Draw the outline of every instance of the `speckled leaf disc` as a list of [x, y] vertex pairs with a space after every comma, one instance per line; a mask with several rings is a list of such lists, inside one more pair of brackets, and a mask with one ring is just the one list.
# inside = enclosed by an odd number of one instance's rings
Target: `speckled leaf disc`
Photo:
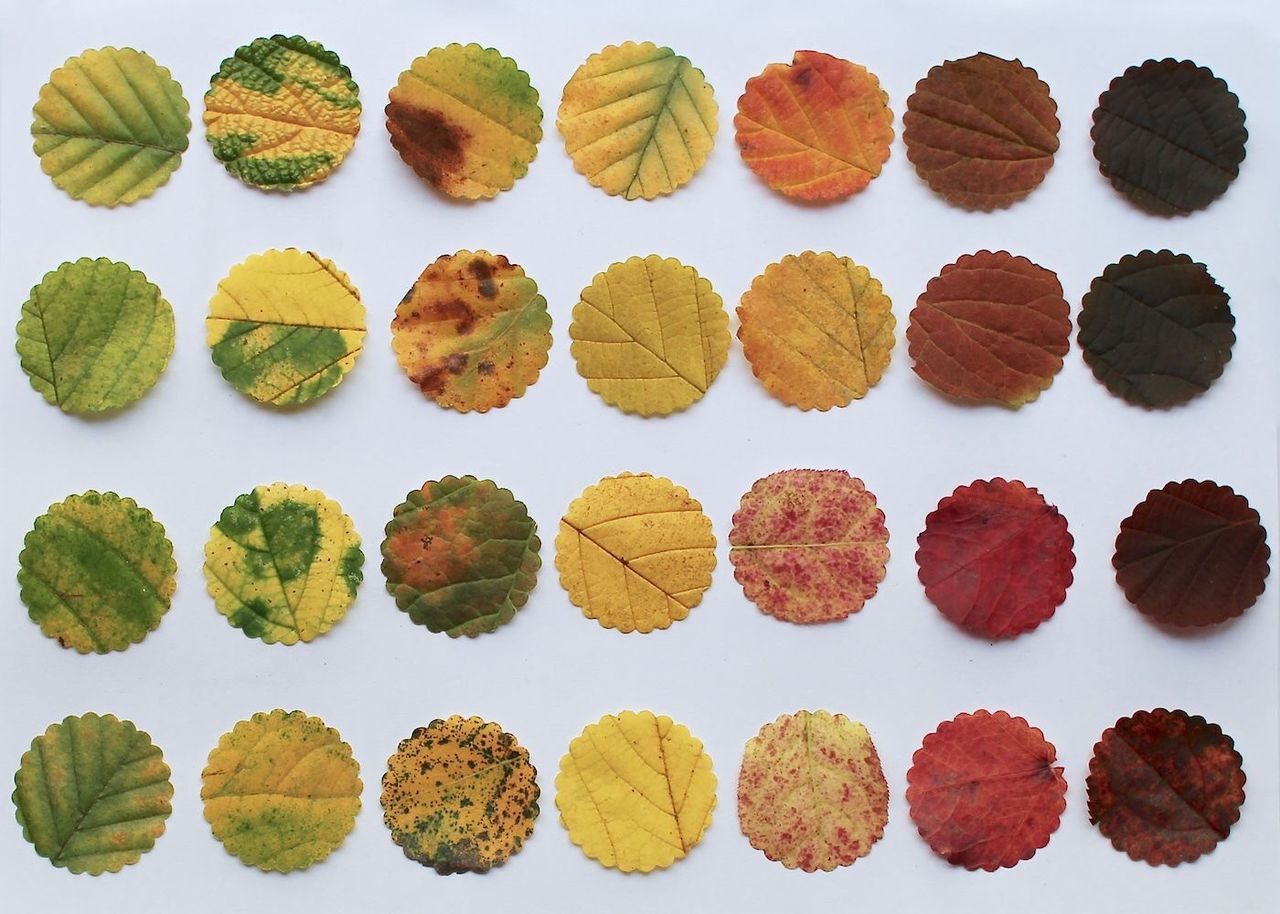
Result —
[[90, 491], [70, 496], [37, 519], [25, 538], [18, 575], [22, 602], [45, 635], [81, 653], [121, 651], [142, 640], [159, 625], [175, 591], [177, 569], [171, 541], [149, 511], [111, 492]]
[[223, 735], [210, 753], [202, 775], [201, 797], [206, 820], [227, 851], [251, 867], [284, 873], [307, 868], [325, 859], [345, 841], [361, 808], [359, 766], [341, 735], [322, 720], [299, 711], [277, 711], [256, 713]]
[[397, 307], [391, 324], [393, 349], [403, 370], [424, 394], [443, 406], [466, 412], [501, 407], [524, 394], [546, 364], [552, 340], [546, 299], [538, 293], [536, 283], [504, 256], [465, 250], [438, 258], [424, 270]]
[[415, 59], [390, 92], [386, 115], [391, 141], [401, 158], [422, 178], [447, 196], [469, 199], [492, 198], [526, 174], [542, 136], [542, 111], [527, 74], [511, 59], [476, 44], [452, 44]]
[[259, 403], [282, 407], [303, 405], [326, 394], [340, 383], [360, 354], [365, 333], [365, 308], [348, 276], [328, 260], [313, 253], [290, 248], [254, 254], [236, 266], [219, 283], [206, 321], [207, 337], [214, 361], [230, 384]]
[[156, 285], [126, 264], [105, 259], [80, 258], [46, 274], [24, 303], [17, 329], [17, 349], [23, 369], [35, 389], [50, 403], [69, 413], [85, 415], [120, 409], [140, 399], [156, 382], [166, 367], [174, 347], [174, 313]]
[[602, 479], [572, 502], [561, 520], [556, 541], [556, 564], [562, 585], [585, 616], [618, 631], [647, 633], [685, 619], [712, 582], [716, 542], [711, 523], [699, 503], [686, 490], [661, 477], [630, 473]]
[[69, 196], [93, 205], [130, 204], [155, 192], [181, 164], [181, 155], [187, 148], [190, 129], [189, 106], [178, 83], [148, 55], [130, 48], [106, 47], [69, 58], [40, 90], [31, 130], [43, 171]]
[[328, 178], [352, 149], [360, 127], [361, 106], [355, 81], [335, 53], [300, 36], [277, 35], [256, 39], [222, 62], [205, 95], [204, 124], [213, 153], [229, 172], [251, 186], [268, 189], [291, 190], [304, 188]]
[[74, 873], [98, 875], [138, 862], [164, 832], [174, 790], [160, 748], [153, 744], [148, 734], [113, 716], [88, 713], [53, 724], [32, 742], [16, 774], [12, 798], [23, 834], [41, 857]]
[[520, 746], [515, 737], [494, 723], [455, 715], [415, 730], [409, 738], [401, 741], [383, 777], [381, 800], [385, 821], [395, 843], [403, 848], [405, 856], [444, 874], [487, 871], [506, 862], [531, 835], [538, 815], [540, 791], [527, 750]]

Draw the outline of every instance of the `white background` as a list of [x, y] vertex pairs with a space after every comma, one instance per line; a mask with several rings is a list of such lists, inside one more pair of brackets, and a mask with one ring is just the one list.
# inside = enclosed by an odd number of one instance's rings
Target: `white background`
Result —
[[[6, 910], [339, 911], [375, 910], [746, 911], [856, 910], [1273, 911], [1277, 902], [1277, 587], [1237, 621], [1193, 636], [1159, 631], [1123, 600], [1108, 564], [1118, 523], [1149, 489], [1182, 477], [1211, 478], [1244, 492], [1276, 532], [1276, 259], [1280, 148], [1274, 58], [1280, 31], [1265, 2], [1076, 2], [708, 4], [646, 0], [642, 3], [221, 2], [208, 4], [117, 2], [5, 3], [0, 130], [0, 300], [12, 326], [30, 287], [64, 260], [97, 255], [126, 261], [158, 284], [177, 312], [177, 352], [157, 387], [133, 409], [103, 422], [65, 417], [30, 390], [14, 356], [0, 360], [0, 555], [12, 571], [31, 519], [67, 495], [93, 487], [128, 494], [153, 510], [175, 543], [180, 571], [176, 602], [158, 630], [123, 654], [82, 657], [39, 635], [10, 584], [0, 607], [0, 764], [13, 770], [31, 738], [68, 713], [112, 712], [149, 730], [173, 768], [174, 812], [154, 851], [119, 875], [73, 877], [34, 855], [15, 824], [0, 825], [0, 871]], [[1123, 254], [1164, 245], [1200, 258], [1231, 294], [1239, 338], [1226, 373], [1205, 397], [1168, 413], [1145, 412], [1108, 395], [1073, 348], [1052, 388], [1025, 409], [965, 408], [943, 401], [911, 373], [903, 333], [913, 300], [942, 265], [978, 248], [1009, 248], [1058, 272], [1074, 311], [1091, 278]], [[730, 308], [765, 264], [808, 248], [850, 255], [883, 281], [900, 324], [893, 364], [869, 397], [842, 410], [806, 414], [770, 400], [736, 347], [706, 398], [681, 416], [645, 421], [605, 407], [575, 374], [566, 333], [577, 292], [610, 263], [650, 251], [680, 258], [710, 279]], [[898, 129], [906, 98], [931, 65], [982, 50], [1024, 60], [1049, 83], [1060, 110], [1062, 147], [1043, 187], [1000, 214], [967, 214], [937, 200], [910, 168], [899, 140], [882, 176], [853, 200], [825, 208], [802, 208], [771, 194], [738, 159], [730, 120], [745, 79], [803, 47], [865, 63], [888, 90]], [[364, 808], [346, 845], [320, 867], [283, 877], [250, 870], [220, 849], [202, 820], [198, 780], [208, 750], [237, 720], [273, 707], [302, 708], [341, 730], [363, 767]], [[556, 820], [553, 780], [559, 757], [584, 724], [626, 707], [671, 714], [704, 740], [721, 783], [715, 820], [689, 859], [651, 876], [622, 876], [583, 857]], [[383, 525], [408, 490], [448, 472], [492, 477], [526, 502], [542, 529], [544, 568], [528, 606], [499, 633], [457, 642], [412, 626], [384, 591], [377, 554]], [[625, 469], [669, 475], [703, 501], [722, 545], [714, 585], [688, 620], [650, 636], [624, 636], [583, 619], [555, 581], [553, 538], [563, 508], [588, 484]], [[791, 467], [846, 468], [866, 481], [886, 512], [893, 554], [884, 586], [860, 614], [835, 627], [795, 627], [762, 615], [734, 584], [724, 544], [738, 499], [760, 475]], [[277, 479], [319, 487], [344, 504], [365, 539], [366, 581], [346, 621], [311, 646], [266, 646], [229, 627], [204, 592], [201, 557], [209, 526], [240, 492]], [[292, 245], [327, 255], [352, 276], [370, 310], [367, 348], [345, 383], [310, 409], [282, 416], [257, 407], [221, 380], [203, 341], [203, 315], [218, 278], [251, 252]], [[427, 262], [463, 247], [505, 253], [541, 285], [556, 324], [550, 364], [525, 398], [485, 416], [438, 409], [399, 373], [388, 343], [392, 308]], [[386, 758], [413, 728], [450, 713], [478, 714], [515, 732], [539, 768], [544, 812], [526, 849], [490, 875], [441, 877], [403, 858], [381, 822], [377, 787]], [[1070, 786], [1060, 831], [1032, 860], [990, 876], [948, 866], [917, 837], [903, 795], [912, 752], [939, 721], [982, 706], [1025, 716], [1055, 743]], [[1076, 579], [1056, 617], [1032, 634], [995, 646], [962, 634], [929, 606], [915, 577], [914, 540], [928, 511], [957, 485], [996, 475], [1021, 478], [1063, 509], [1076, 540]], [[1088, 825], [1083, 782], [1094, 741], [1120, 716], [1155, 706], [1181, 707], [1222, 724], [1246, 759], [1248, 801], [1230, 839], [1202, 861], [1172, 870], [1131, 862]], [[742, 744], [765, 722], [798, 708], [831, 708], [867, 723], [891, 786], [890, 825], [868, 858], [830, 875], [788, 871], [751, 848], [738, 831], [734, 795]], [[30, 107], [50, 71], [83, 48], [137, 46], [171, 68], [193, 106], [192, 145], [170, 183], [132, 208], [93, 209], [56, 191], [30, 151]], [[590, 52], [630, 38], [669, 44], [704, 70], [720, 105], [720, 135], [704, 171], [672, 197], [649, 203], [606, 197], [573, 171], [553, 124], [561, 86]], [[362, 89], [364, 130], [349, 160], [327, 183], [291, 197], [258, 193], [228, 176], [210, 154], [199, 123], [202, 92], [222, 58], [256, 36], [299, 32], [338, 51]], [[1097, 174], [1087, 133], [1098, 93], [1129, 65], [1168, 55], [1191, 57], [1228, 79], [1248, 113], [1248, 157], [1226, 198], [1190, 218], [1160, 219], [1134, 210]], [[528, 176], [493, 202], [452, 204], [419, 182], [388, 145], [381, 109], [399, 71], [434, 45], [475, 40], [516, 58], [542, 94], [545, 136]]]

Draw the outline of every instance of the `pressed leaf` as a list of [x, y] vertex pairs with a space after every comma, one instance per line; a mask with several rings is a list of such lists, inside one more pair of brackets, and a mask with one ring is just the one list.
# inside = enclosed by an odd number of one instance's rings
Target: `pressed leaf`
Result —
[[1129, 602], [1158, 623], [1182, 627], [1212, 625], [1240, 615], [1262, 594], [1269, 571], [1270, 551], [1258, 512], [1228, 486], [1188, 479], [1151, 491], [1121, 524], [1112, 561], [1118, 582]]
[[138, 862], [164, 832], [173, 794], [168, 765], [148, 734], [113, 716], [88, 713], [55, 723], [32, 741], [30, 750], [23, 754], [12, 797], [23, 835], [43, 858], [72, 872], [99, 875]]
[[439, 258], [425, 269], [397, 307], [391, 324], [393, 349], [402, 368], [423, 393], [441, 405], [464, 412], [501, 407], [524, 394], [546, 364], [552, 340], [546, 300], [520, 266], [510, 263], [505, 256], [464, 250]]
[[69, 413], [87, 415], [124, 408], [141, 398], [157, 381], [174, 351], [174, 314], [156, 286], [126, 264], [105, 259], [80, 258], [46, 274], [24, 303], [17, 329], [17, 348], [22, 367], [34, 388], [50, 403]]
[[181, 164], [181, 155], [187, 148], [190, 129], [189, 106], [178, 83], [148, 55], [130, 48], [106, 47], [69, 58], [40, 90], [31, 131], [43, 171], [70, 197], [95, 205], [130, 204], [155, 192]]
[[602, 479], [573, 502], [561, 520], [556, 541], [556, 564], [562, 586], [586, 617], [625, 633], [648, 633], [685, 619], [710, 585], [715, 564], [715, 540], [710, 519], [704, 514], [700, 503], [685, 490], [665, 478], [627, 473]]
[[871, 851], [873, 844], [881, 838], [888, 819], [888, 789], [876, 749], [865, 726], [838, 713], [800, 711], [767, 724], [746, 744], [738, 781], [738, 813], [741, 830], [753, 846], [790, 869], [830, 871], [851, 864]]
[[856, 612], [874, 595], [887, 570], [889, 532], [875, 498], [862, 481], [841, 470], [787, 470], [759, 479], [743, 497], [733, 520], [729, 558], [746, 596], [765, 612], [783, 621], [806, 624], [841, 620]]
[[321, 397], [339, 384], [360, 354], [365, 333], [365, 308], [348, 276], [328, 260], [313, 253], [290, 248], [253, 255], [233, 268], [219, 283], [205, 325], [213, 360], [227, 381], [252, 399], [271, 406], [299, 406]]
[[540, 792], [527, 750], [495, 723], [455, 715], [415, 730], [409, 738], [401, 741], [383, 777], [381, 799], [385, 823], [406, 856], [443, 874], [487, 871], [506, 862], [531, 836], [537, 816]]
[[716, 778], [702, 744], [686, 727], [649, 711], [624, 711], [616, 715], [605, 715], [571, 742], [556, 779], [556, 804], [571, 839], [588, 857], [625, 872], [649, 872], [683, 859], [702, 837], [710, 823], [715, 802]]
[[414, 623], [453, 637], [473, 637], [493, 631], [510, 621], [527, 600], [535, 585], [541, 564], [536, 526], [523, 503], [491, 481], [467, 475], [426, 482], [420, 489], [409, 492], [386, 526], [381, 550], [387, 590]]
[[22, 601], [45, 635], [80, 653], [122, 651], [154, 631], [169, 608], [176, 585], [176, 564], [171, 543], [151, 513], [130, 498], [92, 491], [70, 496], [37, 519], [25, 538], [18, 575]]
[[795, 52], [792, 64], [770, 63], [761, 74], [747, 81], [734, 122], [743, 161], [773, 190], [806, 203], [840, 201], [865, 188], [880, 172], [888, 158], [894, 133], [888, 99], [876, 76], [858, 64], [820, 52], [803, 50]]
[[626, 412], [645, 416], [666, 415], [686, 408], [703, 397], [727, 361], [729, 341], [728, 318], [721, 298], [698, 272], [674, 259], [651, 255], [613, 264], [582, 291], [569, 331], [572, 341], [571, 352], [590, 389], [608, 403]]
[[575, 72], [564, 88], [557, 123], [574, 167], [593, 185], [629, 200], [640, 198], [649, 200], [671, 193], [688, 182], [707, 160], [717, 129], [718, 106], [705, 76], [684, 57], [652, 43], [627, 42], [592, 55]]

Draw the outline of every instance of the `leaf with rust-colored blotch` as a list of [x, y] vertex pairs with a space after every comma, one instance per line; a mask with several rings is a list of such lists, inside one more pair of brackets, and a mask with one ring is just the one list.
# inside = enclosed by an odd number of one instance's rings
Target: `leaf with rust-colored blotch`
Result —
[[889, 535], [883, 514], [862, 481], [841, 470], [795, 470], [774, 473], [757, 481], [742, 498], [729, 539], [735, 578], [742, 586], [746, 596], [764, 612], [787, 622], [808, 623], [839, 621], [860, 610], [875, 593], [887, 570]]
[[914, 372], [937, 390], [959, 401], [1017, 407], [1036, 399], [1049, 386], [1062, 367], [1071, 331], [1070, 310], [1057, 275], [1023, 257], [985, 250], [959, 258], [931, 280], [911, 313], [907, 336]]
[[935, 852], [952, 864], [991, 872], [1031, 858], [1037, 851], [1047, 845], [1065, 807], [1066, 782], [1054, 748], [1037, 728], [1003, 711], [980, 710], [940, 724], [936, 731], [926, 736], [907, 774], [909, 811], [922, 837]]
[[1031, 630], [1050, 618], [1065, 598], [1074, 566], [1073, 541], [1065, 518], [1034, 488], [998, 477], [959, 487], [927, 516], [924, 531], [919, 535], [916, 560], [926, 595], [946, 618], [975, 635], [987, 638], [1010, 638]]
[[385, 821], [395, 843], [403, 848], [405, 856], [444, 874], [487, 871], [506, 862], [531, 835], [539, 813], [537, 775], [528, 753], [513, 736], [495, 723], [455, 715], [443, 720], [437, 719], [399, 743], [383, 777], [381, 799]]
[[867, 854], [881, 837], [888, 819], [889, 792], [876, 749], [864, 724], [824, 711], [800, 711], [764, 725], [745, 747], [738, 783], [738, 814], [742, 832], [753, 846], [788, 868], [810, 872], [850, 865]]
[[1202, 626], [1220, 623], [1242, 614], [1263, 593], [1269, 572], [1270, 550], [1258, 512], [1228, 486], [1188, 479], [1151, 491], [1121, 524], [1112, 561], [1118, 582], [1129, 602], [1158, 623], [1176, 626]]
[[505, 256], [464, 250], [439, 258], [425, 269], [397, 307], [391, 326], [393, 349], [402, 368], [423, 393], [443, 406], [466, 412], [501, 407], [524, 394], [546, 364], [552, 340], [546, 300], [520, 266], [510, 263]]
[[1089, 819], [1117, 850], [1125, 852], [1132, 860], [1174, 867], [1213, 851], [1238, 820], [1245, 797], [1242, 758], [1231, 739], [1219, 726], [1184, 711], [1160, 709], [1136, 712], [1105, 731], [1095, 747], [1087, 781]]

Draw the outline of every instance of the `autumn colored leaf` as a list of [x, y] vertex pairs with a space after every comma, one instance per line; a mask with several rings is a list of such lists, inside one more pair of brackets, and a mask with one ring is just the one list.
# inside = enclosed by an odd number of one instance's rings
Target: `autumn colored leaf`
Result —
[[1206, 207], [1227, 190], [1238, 174], [1248, 135], [1238, 97], [1211, 71], [1188, 60], [1165, 59], [1131, 67], [1110, 82], [1093, 114], [1094, 153], [1101, 171], [1114, 188], [1139, 207], [1158, 215], [1186, 214]]
[[908, 157], [923, 180], [948, 202], [964, 208], [987, 211], [1008, 206], [1026, 197], [1044, 180], [1059, 146], [1057, 106], [1037, 72], [1017, 61], [981, 53], [959, 60], [950, 60], [931, 68], [908, 99], [903, 121], [903, 138]]
[[707, 160], [717, 129], [718, 106], [705, 76], [684, 57], [652, 43], [627, 42], [592, 55], [575, 72], [564, 88], [557, 124], [574, 167], [593, 185], [612, 195], [650, 200], [672, 192], [688, 182]]
[[721, 298], [698, 272], [674, 259], [651, 255], [613, 264], [582, 291], [569, 331], [572, 341], [571, 352], [589, 388], [609, 404], [627, 412], [644, 416], [665, 415], [687, 408], [703, 396], [726, 363], [729, 344], [728, 317]]
[[404, 160], [418, 175], [446, 196], [468, 199], [490, 198], [514, 186], [515, 181], [524, 176], [536, 155], [542, 132], [538, 92], [531, 86], [528, 75], [496, 49], [454, 43], [415, 59], [391, 90], [385, 112], [392, 145]]
[[19, 558], [20, 595], [31, 617], [45, 635], [81, 653], [122, 651], [142, 640], [157, 627], [169, 607], [176, 585], [176, 565], [171, 544], [162, 525], [132, 499], [90, 490], [51, 506], [27, 534]]
[[102, 258], [82, 258], [47, 273], [25, 301], [17, 328], [17, 349], [23, 369], [32, 385], [46, 400], [69, 414], [90, 415], [121, 409], [140, 399], [159, 380], [173, 351], [175, 322], [172, 307], [161, 295], [160, 289], [126, 264]]
[[397, 307], [391, 326], [393, 349], [402, 368], [423, 393], [441, 405], [464, 412], [501, 407], [524, 394], [546, 364], [552, 340], [546, 299], [538, 293], [536, 283], [504, 256], [465, 250], [439, 258], [424, 270]]
[[808, 251], [769, 265], [743, 296], [737, 311], [740, 322], [737, 334], [754, 374], [777, 400], [800, 408], [826, 410], [861, 398], [879, 381], [890, 360], [896, 323], [889, 298], [869, 271], [846, 257]]
[[1136, 861], [1173, 866], [1194, 860], [1214, 850], [1219, 842], [1227, 838], [1245, 800], [1242, 758], [1219, 726], [1180, 710], [1138, 711], [1106, 730], [1095, 746], [1087, 780], [1089, 819], [1120, 850]]
[[777, 472], [758, 480], [743, 498], [733, 518], [729, 557], [745, 595], [763, 611], [785, 622], [807, 623], [839, 621], [860, 610], [875, 593], [886, 572], [889, 535], [883, 514], [862, 481], [841, 470], [795, 470]]
[[1073, 541], [1065, 518], [1034, 488], [998, 477], [958, 487], [927, 516], [924, 531], [919, 535], [916, 560], [927, 597], [948, 620], [976, 635], [990, 639], [1014, 637], [1031, 630], [1050, 618], [1065, 598], [1074, 566]]
[[506, 862], [531, 836], [538, 813], [540, 792], [527, 750], [495, 723], [455, 715], [415, 730], [409, 738], [401, 741], [383, 777], [381, 799], [385, 823], [406, 856], [443, 874], [487, 871]]
[[696, 499], [666, 478], [626, 473], [602, 479], [572, 502], [561, 520], [556, 541], [556, 564], [562, 586], [586, 617], [623, 633], [648, 633], [686, 618], [711, 584], [716, 542], [711, 522]]
[[556, 804], [571, 839], [591, 859], [624, 872], [650, 872], [683, 859], [702, 837], [710, 823], [715, 802], [716, 778], [702, 744], [685, 726], [648, 711], [624, 711], [616, 715], [605, 715], [571, 742], [556, 779]]
[[792, 64], [771, 63], [759, 75], [748, 80], [734, 122], [743, 161], [772, 189], [803, 202], [832, 202], [842, 200], [865, 188], [880, 172], [888, 158], [894, 133], [892, 112], [877, 77], [858, 64], [820, 52], [804, 50], [795, 52]]
[[909, 811], [922, 837], [935, 852], [952, 864], [991, 872], [1031, 858], [1036, 851], [1046, 846], [1065, 808], [1066, 782], [1054, 748], [1037, 729], [1003, 711], [980, 710], [940, 724], [936, 731], [926, 736], [907, 775]]
[[1071, 330], [1068, 305], [1056, 274], [1020, 256], [984, 250], [958, 259], [930, 281], [910, 315], [907, 337], [914, 371], [932, 387], [961, 402], [997, 404], [1015, 408], [1036, 399], [1062, 368]]
[[1109, 265], [1090, 285], [1078, 317], [1078, 341], [1087, 365], [1110, 392], [1135, 405], [1165, 409], [1185, 402], [1202, 393], [1223, 373], [1235, 341], [1234, 322], [1227, 294], [1203, 266], [1186, 255], [1146, 250]]
[[72, 873], [98, 875], [138, 862], [164, 832], [174, 791], [170, 779], [170, 769], [148, 734], [114, 716], [88, 713], [55, 723], [32, 741], [30, 749], [23, 754], [12, 797], [23, 835], [41, 856]]
[[888, 819], [889, 793], [876, 749], [864, 724], [825, 711], [800, 711], [764, 725], [745, 747], [738, 783], [738, 812], [741, 830], [753, 846], [790, 869], [833, 871], [838, 866], [848, 866], [871, 851], [872, 845], [881, 838]]
[[1269, 571], [1270, 551], [1258, 512], [1228, 486], [1188, 479], [1181, 482], [1169, 482], [1161, 490], [1152, 490], [1121, 524], [1112, 561], [1118, 582], [1129, 602], [1158, 623], [1181, 627], [1217, 624], [1242, 614], [1262, 594]]

